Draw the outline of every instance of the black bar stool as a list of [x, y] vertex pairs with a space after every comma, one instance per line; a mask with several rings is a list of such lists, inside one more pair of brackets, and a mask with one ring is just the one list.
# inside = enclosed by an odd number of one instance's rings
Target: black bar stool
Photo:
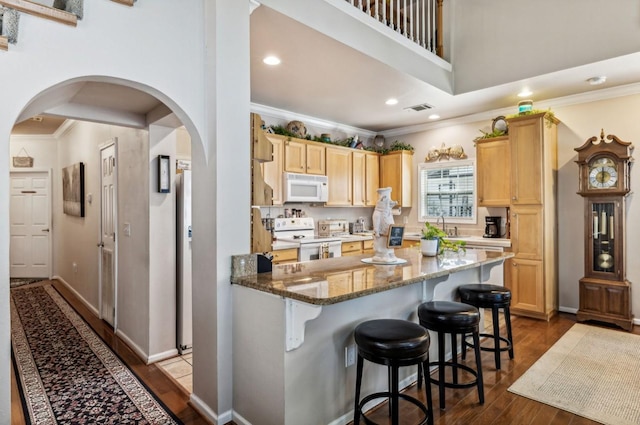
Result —
[[[418, 308], [418, 313], [420, 324], [429, 330], [437, 332], [438, 336], [438, 361], [428, 364], [438, 366], [438, 379], [430, 377], [428, 368], [423, 368], [425, 376], [429, 376], [429, 381], [438, 385], [439, 389], [440, 408], [445, 410], [445, 387], [452, 388], [468, 388], [477, 386], [480, 404], [484, 404], [484, 394], [480, 352], [479, 348], [479, 311], [471, 305], [452, 301], [432, 301], [423, 303]], [[457, 337], [459, 333], [464, 341], [465, 334], [472, 334], [475, 344], [476, 370], [466, 365], [458, 363], [457, 354]], [[450, 362], [445, 361], [445, 334], [451, 334], [452, 357]], [[459, 383], [458, 374], [459, 368], [473, 375], [473, 379], [463, 383]], [[452, 367], [452, 379], [449, 383], [445, 378], [445, 367]], [[423, 372], [419, 368], [419, 377]]]
[[[433, 424], [432, 397], [429, 384], [426, 389], [426, 406], [419, 400], [408, 395], [399, 393], [398, 384], [399, 379], [398, 375], [399, 367], [421, 364], [428, 368], [430, 339], [428, 331], [418, 324], [406, 320], [390, 319], [377, 319], [361, 323], [355, 328], [354, 337], [358, 350], [356, 386], [354, 413], [354, 425], [359, 425], [361, 415], [366, 425], [375, 424], [362, 413], [363, 406], [370, 401], [377, 398], [389, 398], [390, 406], [390, 414], [393, 425], [399, 425], [399, 409], [398, 404], [400, 398], [408, 401], [415, 405], [425, 414], [425, 419], [418, 425]], [[360, 400], [360, 394], [364, 359], [374, 363], [388, 366], [390, 374], [389, 391], [373, 393]]]
[[[486, 337], [493, 339], [493, 347], [481, 347], [481, 350], [494, 352], [496, 369], [501, 369], [501, 362], [500, 355], [502, 351], [508, 351], [510, 359], [514, 358], [513, 342], [510, 315], [510, 311], [511, 291], [506, 287], [490, 284], [471, 284], [461, 286], [457, 288], [462, 302], [475, 306], [477, 308], [491, 308], [492, 312], [493, 334], [483, 333], [479, 336]], [[506, 338], [500, 335], [499, 314], [499, 309], [503, 309], [507, 334]], [[463, 360], [467, 345], [474, 346], [465, 339], [463, 346]], [[501, 341], [505, 343], [501, 345]]]

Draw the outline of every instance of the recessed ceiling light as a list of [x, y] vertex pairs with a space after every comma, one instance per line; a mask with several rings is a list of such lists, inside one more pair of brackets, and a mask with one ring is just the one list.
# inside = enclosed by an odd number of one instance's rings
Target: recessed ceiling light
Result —
[[432, 114], [431, 116], [430, 114], [428, 118], [431, 120], [435, 120], [440, 118], [440, 116], [436, 114]]
[[592, 77], [586, 80], [590, 85], [596, 85], [603, 84], [606, 80], [606, 76], [594, 76], [596, 77]]
[[268, 65], [277, 65], [281, 63], [281, 61], [278, 57], [274, 56], [268, 56], [263, 59], [263, 62]]
[[391, 98], [389, 99], [385, 102], [387, 105], [396, 105], [398, 102], [398, 100], [394, 98]]
[[516, 96], [521, 97], [528, 97], [532, 95], [533, 94], [529, 89], [525, 88]]

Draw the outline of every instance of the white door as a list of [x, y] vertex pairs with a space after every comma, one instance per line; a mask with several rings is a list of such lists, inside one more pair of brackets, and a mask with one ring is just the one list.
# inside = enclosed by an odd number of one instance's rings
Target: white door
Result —
[[116, 193], [116, 168], [115, 141], [101, 149], [101, 217], [100, 240], [98, 244], [100, 251], [100, 291], [101, 305], [100, 310], [101, 318], [115, 328], [116, 324], [116, 231], [117, 198]]
[[10, 276], [18, 278], [50, 278], [50, 225], [51, 221], [50, 208], [50, 177], [48, 171], [34, 172], [10, 172]]

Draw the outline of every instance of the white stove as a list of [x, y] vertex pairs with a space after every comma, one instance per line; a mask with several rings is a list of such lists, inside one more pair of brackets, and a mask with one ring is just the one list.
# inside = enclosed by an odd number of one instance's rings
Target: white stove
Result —
[[305, 261], [325, 258], [340, 257], [342, 240], [338, 237], [318, 236], [315, 227], [314, 219], [310, 217], [303, 218], [276, 218], [274, 221], [274, 228], [273, 235], [277, 240], [289, 242], [295, 242], [300, 244], [298, 255], [299, 261]]

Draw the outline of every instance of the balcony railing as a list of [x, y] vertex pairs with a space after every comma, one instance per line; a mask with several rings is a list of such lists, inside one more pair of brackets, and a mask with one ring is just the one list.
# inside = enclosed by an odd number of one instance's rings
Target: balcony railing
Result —
[[440, 57], [443, 55], [442, 36], [442, 6], [443, 0], [345, 0], [352, 5], [412, 41]]

